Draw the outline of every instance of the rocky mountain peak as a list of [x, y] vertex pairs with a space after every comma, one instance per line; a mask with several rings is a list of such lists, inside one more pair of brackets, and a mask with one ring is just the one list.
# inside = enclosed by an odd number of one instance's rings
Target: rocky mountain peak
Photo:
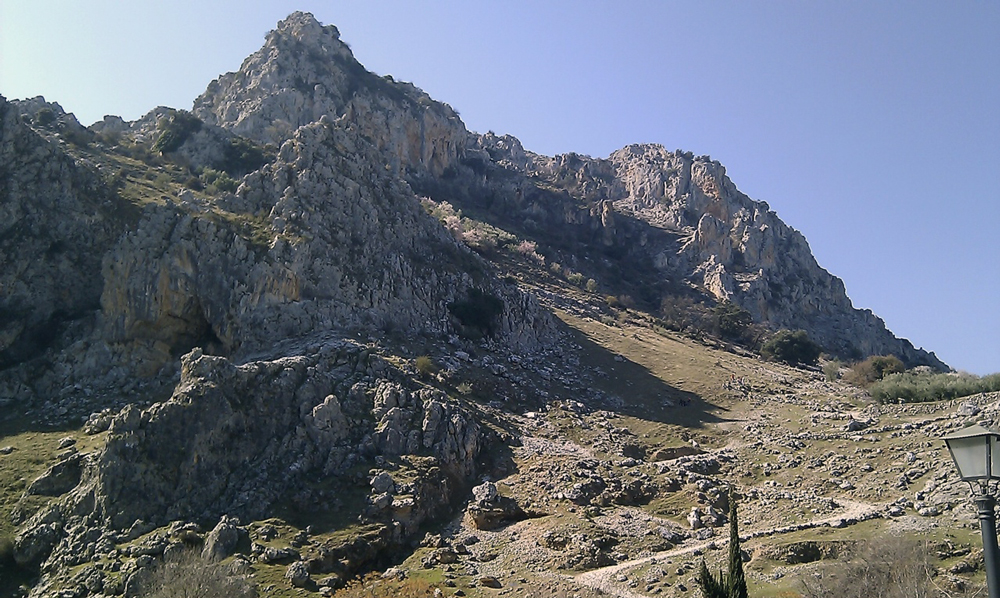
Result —
[[338, 28], [333, 25], [323, 25], [309, 12], [296, 11], [277, 23], [277, 27], [267, 35], [267, 45], [276, 46], [281, 43], [282, 38], [289, 38], [324, 51], [346, 52], [346, 55], [351, 55], [350, 50], [346, 44], [340, 40], [340, 34]]
[[322, 25], [309, 13], [296, 12], [278, 24], [277, 28], [269, 33], [262, 48], [246, 59], [239, 71], [225, 74], [213, 82], [194, 103], [193, 112], [206, 123], [220, 126], [240, 135], [279, 146], [299, 127], [316, 121], [325, 116], [335, 119], [346, 116], [357, 129], [387, 155], [394, 168], [439, 175], [456, 162], [465, 145], [468, 134], [457, 113], [445, 104], [433, 100], [416, 86], [370, 73], [356, 60], [347, 45], [341, 41], [336, 26]]
[[[645, 584], [647, 594], [691, 584], [688, 558], [712, 547], [735, 482], [753, 537], [781, 543], [756, 547], [752, 563], [801, 563], [784, 534], [818, 527], [833, 530], [875, 517], [914, 529], [910, 509], [934, 528], [942, 515], [970, 530], [974, 512], [954, 508], [964, 491], [936, 439], [948, 430], [998, 413], [997, 393], [930, 406], [868, 405], [863, 390], [837, 382], [834, 374], [764, 361], [755, 349], [771, 328], [803, 329], [831, 356], [895, 355], [907, 365], [948, 366], [892, 334], [871, 311], [853, 308], [841, 280], [819, 266], [803, 236], [737, 187], [717, 160], [653, 144], [631, 144], [602, 159], [573, 153], [549, 157], [530, 152], [514, 136], [469, 133], [455, 111], [415, 87], [364, 70], [333, 26], [298, 11], [279, 23], [240, 68], [212, 82], [190, 112], [160, 106], [133, 123], [111, 116], [87, 129], [43, 97], [0, 104], [0, 489], [0, 562], [0, 595], [7, 595], [13, 570], [34, 586], [29, 596], [135, 596], [163, 562], [195, 544], [254, 577], [263, 597], [286, 593], [291, 586], [329, 591], [361, 572], [411, 551], [398, 571], [448, 566], [453, 587], [563, 590], [562, 582], [602, 589]], [[755, 339], [726, 336], [710, 317], [742, 306]]]

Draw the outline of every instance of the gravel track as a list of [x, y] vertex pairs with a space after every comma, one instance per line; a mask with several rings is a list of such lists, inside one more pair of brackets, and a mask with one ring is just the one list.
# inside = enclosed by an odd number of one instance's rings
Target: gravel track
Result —
[[[674, 557], [691, 554], [698, 550], [705, 551], [711, 545], [722, 546], [728, 544], [728, 537], [724, 539], [714, 539], [695, 542], [686, 542], [681, 546], [651, 555], [596, 569], [574, 576], [565, 576], [580, 584], [605, 593], [622, 598], [649, 598], [644, 594], [638, 593], [625, 586], [616, 579], [618, 575], [643, 565], [653, 563], [660, 563]], [[846, 508], [834, 516], [825, 517], [798, 524], [752, 530], [740, 536], [742, 540], [778, 535], [825, 526], [842, 527], [878, 517], [887, 509], [888, 504], [872, 504], [839, 499]]]

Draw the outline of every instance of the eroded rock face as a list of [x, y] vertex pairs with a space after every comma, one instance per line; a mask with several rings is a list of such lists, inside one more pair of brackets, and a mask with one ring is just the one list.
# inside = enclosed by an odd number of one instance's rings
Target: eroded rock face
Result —
[[[363, 347], [344, 342], [330, 342], [315, 348], [316, 353], [236, 365], [224, 358], [206, 355], [197, 350], [183, 358], [182, 380], [171, 400], [142, 411], [129, 407], [113, 420], [109, 441], [92, 475], [96, 475], [101, 510], [119, 530], [138, 520], [164, 522], [192, 514], [209, 520], [224, 514], [248, 518], [261, 517], [276, 498], [293, 489], [308, 486], [308, 479], [340, 474], [346, 467], [372, 455], [428, 454], [439, 460], [443, 469], [460, 479], [472, 474], [480, 446], [478, 424], [455, 408], [441, 392], [411, 392], [381, 375], [393, 375], [383, 361], [369, 356]], [[319, 406], [336, 402], [343, 417], [333, 429], [330, 420], [313, 416]], [[391, 392], [399, 403], [387, 410], [379, 399]], [[444, 414], [446, 425], [425, 425], [438, 411]], [[374, 374], [376, 381], [364, 382]]]
[[[628, 146], [601, 160], [575, 154], [547, 157], [526, 152], [514, 138], [489, 134], [472, 138], [463, 161], [462, 184], [482, 187], [478, 193], [458, 196], [457, 207], [468, 201], [515, 221], [519, 219], [550, 236], [575, 238], [579, 243], [632, 264], [644, 264], [645, 286], [652, 286], [658, 281], [682, 281], [704, 290], [718, 301], [730, 301], [748, 310], [756, 320], [773, 328], [804, 329], [829, 353], [851, 357], [894, 353], [910, 366], [925, 365], [948, 369], [934, 354], [914, 348], [906, 339], [897, 339], [871, 311], [854, 309], [840, 280], [818, 265], [802, 235], [781, 221], [765, 202], [753, 200], [739, 191], [716, 160], [650, 144]], [[482, 205], [478, 197], [489, 197], [490, 205]]]
[[128, 345], [148, 375], [196, 345], [221, 354], [252, 353], [277, 341], [332, 328], [397, 328], [441, 333], [452, 328], [447, 307], [472, 287], [486, 289], [505, 303], [497, 324], [498, 336], [520, 348], [534, 346], [553, 326], [532, 299], [490, 277], [481, 259], [459, 244], [426, 212], [404, 182], [382, 166], [381, 153], [354, 132], [349, 122], [324, 120], [299, 129], [283, 146], [276, 161], [245, 177], [236, 194], [189, 209], [151, 207], [134, 233], [124, 236], [104, 260], [103, 275], [107, 282], [101, 299], [108, 342]]
[[[22, 121], [19, 108], [0, 97], [0, 290], [0, 369], [34, 357], [50, 346], [70, 322], [81, 319], [98, 309], [103, 282], [94, 272], [99, 271], [101, 256], [109, 249], [125, 226], [129, 211], [105, 187], [99, 177], [74, 162], [59, 146], [59, 142], [45, 139]], [[46, 116], [41, 118], [52, 131], [80, 126], [71, 115], [67, 115], [57, 106], [37, 98], [24, 104], [21, 109]]]
[[413, 85], [374, 75], [357, 62], [335, 26], [323, 26], [310, 14], [297, 11], [281, 22], [267, 36], [264, 46], [245, 60], [239, 71], [226, 74], [211, 83], [205, 93], [195, 101], [194, 112], [206, 122], [251, 138], [280, 145], [298, 127], [317, 121], [324, 116], [335, 118], [345, 115], [384, 155], [389, 165], [396, 170], [409, 168], [439, 176], [455, 163], [465, 145], [467, 133], [457, 114], [445, 104], [434, 101]]
[[[100, 451], [74, 462], [83, 470], [74, 489], [24, 523], [16, 540], [15, 555], [20, 563], [43, 564], [45, 571], [86, 561], [110, 538], [128, 538], [138, 525], [142, 530], [176, 521], [220, 521], [204, 545], [206, 556], [218, 559], [230, 554], [240, 534], [235, 522], [264, 518], [278, 500], [309, 512], [338, 497], [326, 494], [319, 482], [344, 475], [343, 486], [354, 483], [344, 473], [353, 466], [372, 461], [375, 457], [418, 460], [424, 475], [407, 487], [378, 486], [390, 496], [385, 508], [369, 514], [376, 520], [399, 521], [403, 532], [415, 531], [427, 517], [436, 516], [454, 500], [454, 491], [478, 473], [478, 459], [486, 440], [477, 420], [441, 391], [410, 388], [407, 378], [364, 345], [321, 337], [284, 351], [285, 356], [240, 364], [196, 350], [183, 357], [182, 379], [171, 399], [144, 409], [129, 405], [113, 419], [106, 444]], [[330, 419], [322, 414], [335, 404], [340, 417]]]
[[657, 226], [683, 231], [689, 237], [678, 253], [685, 260], [690, 279], [704, 286], [717, 300], [731, 301], [748, 310], [758, 320], [776, 328], [804, 329], [829, 352], [844, 355], [895, 354], [912, 365], [924, 364], [947, 368], [931, 354], [916, 349], [907, 341], [894, 337], [871, 311], [853, 309], [842, 281], [819, 266], [802, 234], [783, 223], [765, 202], [752, 200], [738, 190], [717, 161], [666, 150], [659, 145], [628, 146], [609, 156], [626, 194], [614, 202], [617, 209]]

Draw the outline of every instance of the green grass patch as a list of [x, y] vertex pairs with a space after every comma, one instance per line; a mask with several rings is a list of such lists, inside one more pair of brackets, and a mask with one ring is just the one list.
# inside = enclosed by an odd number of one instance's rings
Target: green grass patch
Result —
[[61, 438], [70, 437], [76, 439], [75, 448], [81, 452], [89, 452], [102, 445], [106, 434], [89, 436], [78, 430], [22, 430], [26, 422], [9, 420], [0, 425], [0, 448], [9, 446], [15, 449], [9, 454], [0, 454], [0, 535], [14, 533], [15, 528], [10, 516], [20, 504], [23, 511], [32, 512], [48, 503], [52, 497], [34, 496], [23, 499], [23, 493], [30, 483], [58, 461], [58, 454], [62, 452], [57, 446]]

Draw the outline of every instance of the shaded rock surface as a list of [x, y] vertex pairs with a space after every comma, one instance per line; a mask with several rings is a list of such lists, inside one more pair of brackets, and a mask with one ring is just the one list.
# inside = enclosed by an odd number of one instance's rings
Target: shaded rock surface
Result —
[[602, 159], [570, 153], [549, 158], [526, 151], [516, 138], [489, 133], [471, 137], [455, 181], [414, 182], [420, 189], [460, 206], [487, 210], [501, 222], [523, 222], [525, 231], [559, 249], [572, 242], [577, 252], [591, 252], [594, 273], [617, 276], [628, 271], [625, 281], [648, 307], [658, 308], [663, 294], [679, 292], [678, 280], [719, 302], [730, 301], [748, 310], [755, 320], [772, 328], [803, 329], [829, 353], [851, 358], [894, 353], [910, 366], [923, 365], [948, 369], [936, 356], [895, 337], [871, 311], [853, 308], [842, 281], [818, 265], [803, 235], [780, 220], [765, 202], [753, 200], [738, 190], [718, 161], [653, 144], [629, 145]]
[[78, 164], [61, 149], [58, 142], [46, 139], [22, 121], [21, 111], [50, 114], [53, 120], [43, 125], [51, 130], [80, 125], [56, 104], [48, 104], [39, 98], [13, 105], [0, 96], [0, 290], [0, 370], [37, 356], [52, 345], [72, 322], [79, 321], [98, 309], [104, 281], [93, 273], [100, 271], [101, 258], [123, 231], [130, 216], [128, 206], [118, 201], [95, 173]]
[[[358, 344], [334, 339], [315, 339], [292, 355], [238, 365], [222, 357], [205, 355], [198, 349], [184, 357], [181, 381], [171, 399], [143, 410], [129, 405], [113, 419], [105, 446], [87, 460], [78, 485], [56, 503], [39, 511], [23, 525], [14, 545], [17, 562], [44, 563], [47, 570], [90, 560], [106, 538], [132, 534], [137, 525], [159, 526], [185, 519], [220, 522], [208, 535], [203, 551], [208, 558], [219, 559], [231, 553], [241, 534], [233, 518], [248, 520], [265, 518], [277, 500], [292, 501], [304, 510], [318, 508], [325, 501], [336, 500], [317, 483], [374, 458], [398, 458], [404, 454], [427, 459], [426, 488], [413, 488], [410, 507], [402, 514], [391, 511], [373, 519], [400, 520], [403, 532], [415, 531], [422, 521], [447, 509], [454, 492], [477, 472], [479, 454], [486, 440], [474, 418], [440, 391], [408, 389], [405, 376]], [[317, 414], [334, 402], [345, 417], [335, 426]], [[159, 555], [168, 545], [164, 539], [152, 550]]]

